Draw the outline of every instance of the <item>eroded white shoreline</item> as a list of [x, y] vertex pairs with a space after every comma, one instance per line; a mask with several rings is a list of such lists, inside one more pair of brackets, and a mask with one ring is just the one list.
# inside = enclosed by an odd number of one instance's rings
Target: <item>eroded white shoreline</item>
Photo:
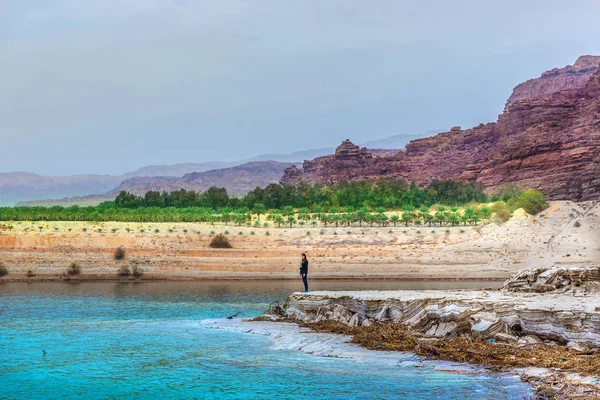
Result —
[[462, 363], [434, 360], [426, 360], [413, 353], [407, 352], [377, 351], [367, 349], [350, 343], [351, 338], [343, 335], [315, 332], [292, 323], [248, 321], [241, 319], [209, 319], [200, 321], [200, 325], [209, 329], [219, 329], [251, 334], [266, 336], [272, 341], [271, 350], [296, 350], [319, 357], [326, 357], [344, 359], [349, 361], [377, 365], [395, 366], [400, 368], [428, 370], [434, 372], [468, 375], [485, 375], [503, 379], [504, 386], [512, 392], [527, 396], [531, 396], [533, 392], [531, 386], [523, 382], [519, 374], [493, 372], [480, 367]]

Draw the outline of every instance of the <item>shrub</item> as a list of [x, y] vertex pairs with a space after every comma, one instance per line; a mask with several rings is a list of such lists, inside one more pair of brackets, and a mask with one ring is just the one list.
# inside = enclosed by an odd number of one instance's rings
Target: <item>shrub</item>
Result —
[[132, 269], [132, 275], [137, 279], [139, 279], [144, 273], [144, 272], [143, 268], [137, 266], [133, 266]]
[[131, 271], [129, 267], [127, 266], [121, 266], [118, 271], [118, 275], [123, 276], [127, 276], [131, 275]]
[[255, 233], [256, 232], [252, 231], [251, 230], [250, 235], [255, 235]]
[[450, 234], [450, 230], [448, 229], [446, 229], [445, 232], [445, 234], [448, 234], [446, 235]]
[[575, 221], [574, 226], [574, 227], [578, 228], [581, 227], [581, 223], [579, 221]]
[[527, 190], [510, 199], [507, 204], [511, 209], [523, 208], [527, 213], [531, 215], [535, 215], [539, 213], [544, 210], [547, 206], [547, 204], [542, 193], [538, 191], [534, 190]]
[[499, 201], [492, 205], [491, 209], [495, 214], [496, 217], [500, 219], [504, 222], [508, 221], [512, 215], [511, 213], [506, 206], [505, 202]]
[[270, 232], [268, 231], [266, 231], [265, 234], [266, 236], [270, 236]]
[[239, 234], [237, 235], [243, 235], [243, 232], [241, 231], [237, 233]]
[[159, 229], [155, 229], [154, 231], [157, 235], [160, 231]]
[[4, 265], [5, 264], [0, 263], [0, 276], [4, 276], [9, 274], [8, 268]]
[[67, 272], [68, 275], [79, 275], [81, 272], [81, 268], [78, 264], [74, 263], [73, 263], [68, 267]]
[[215, 236], [214, 236], [209, 245], [212, 248], [230, 248], [234, 247], [230, 244], [229, 240], [226, 235], [220, 233]]
[[119, 247], [115, 250], [114, 255], [114, 259], [117, 260], [124, 260], [126, 256], [126, 251], [121, 247]]
[[27, 277], [31, 277], [35, 276], [35, 274], [30, 268], [27, 272]]

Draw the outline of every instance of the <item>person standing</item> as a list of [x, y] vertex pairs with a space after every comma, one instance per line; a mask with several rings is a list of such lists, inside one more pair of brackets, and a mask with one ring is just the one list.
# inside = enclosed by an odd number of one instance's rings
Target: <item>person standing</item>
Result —
[[302, 260], [300, 264], [300, 275], [304, 284], [304, 289], [305, 287], [304, 293], [308, 292], [308, 262], [307, 257], [305, 253], [302, 253]]

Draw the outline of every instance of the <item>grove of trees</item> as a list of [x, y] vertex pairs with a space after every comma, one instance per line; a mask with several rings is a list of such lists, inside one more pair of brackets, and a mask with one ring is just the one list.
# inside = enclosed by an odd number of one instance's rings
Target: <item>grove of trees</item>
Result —
[[[302, 183], [297, 186], [272, 184], [264, 188], [257, 188], [242, 197], [231, 197], [224, 188], [212, 187], [203, 192], [181, 190], [169, 193], [149, 191], [142, 197], [123, 191], [112, 201], [104, 202], [97, 206], [7, 207], [0, 208], [0, 221], [112, 221], [135, 222], [190, 222], [221, 223], [236, 225], [253, 223], [257, 226], [267, 221], [278, 226], [311, 225], [357, 226], [420, 225], [456, 225], [476, 224], [479, 220], [488, 218], [497, 211], [480, 203], [499, 200], [501, 195], [505, 196], [500, 203], [505, 207], [498, 210], [498, 214], [506, 213], [506, 206], [512, 209], [522, 207], [532, 215], [547, 207], [543, 196], [537, 191], [510, 188], [510, 195], [501, 192], [498, 196], [488, 197], [481, 186], [473, 182], [433, 181], [424, 188], [398, 180], [381, 180], [377, 182], [356, 181], [327, 186]], [[390, 210], [399, 211], [391, 215], [386, 214]]]

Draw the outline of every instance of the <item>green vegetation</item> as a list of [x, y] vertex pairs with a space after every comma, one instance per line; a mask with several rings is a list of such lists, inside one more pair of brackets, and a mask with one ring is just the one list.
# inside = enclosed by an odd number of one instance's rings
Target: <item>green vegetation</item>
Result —
[[[296, 186], [272, 184], [263, 189], [257, 188], [241, 198], [230, 197], [225, 189], [213, 187], [202, 193], [182, 190], [170, 193], [149, 192], [143, 197], [122, 191], [114, 201], [106, 202], [94, 207], [63, 206], [43, 207], [0, 207], [0, 221], [84, 221], [101, 222], [108, 221], [161, 223], [190, 222], [214, 225], [218, 223], [252, 226], [256, 228], [267, 228], [270, 222], [278, 228], [300, 226], [347, 227], [363, 225], [385, 227], [393, 225], [435, 227], [476, 225], [480, 221], [495, 217], [504, 221], [510, 218], [514, 210], [521, 207], [531, 214], [537, 214], [547, 206], [542, 193], [532, 190], [524, 190], [514, 185], [502, 187], [492, 199], [496, 201], [492, 205], [483, 204], [490, 200], [477, 183], [446, 181], [432, 181], [428, 186], [421, 188], [401, 180], [381, 180], [377, 182], [359, 181], [342, 183], [330, 186], [312, 185], [302, 183]], [[172, 234], [177, 230], [173, 227], [166, 230]], [[116, 234], [119, 228], [112, 228], [111, 233]], [[95, 228], [96, 232], [103, 233], [103, 228]], [[48, 227], [40, 224], [39, 231]], [[143, 234], [146, 230], [140, 227], [139, 232]], [[154, 233], [159, 234], [160, 230], [155, 228]]]
[[8, 268], [2, 263], [0, 263], [0, 276], [5, 276], [9, 274]]
[[81, 272], [81, 267], [77, 264], [75, 263], [71, 263], [67, 270], [67, 274], [72, 276], [75, 275], [79, 275]]
[[507, 204], [510, 208], [515, 209], [522, 208], [528, 213], [532, 215], [536, 215], [542, 211], [548, 206], [543, 196], [540, 192], [533, 190], [527, 190], [507, 200]]

